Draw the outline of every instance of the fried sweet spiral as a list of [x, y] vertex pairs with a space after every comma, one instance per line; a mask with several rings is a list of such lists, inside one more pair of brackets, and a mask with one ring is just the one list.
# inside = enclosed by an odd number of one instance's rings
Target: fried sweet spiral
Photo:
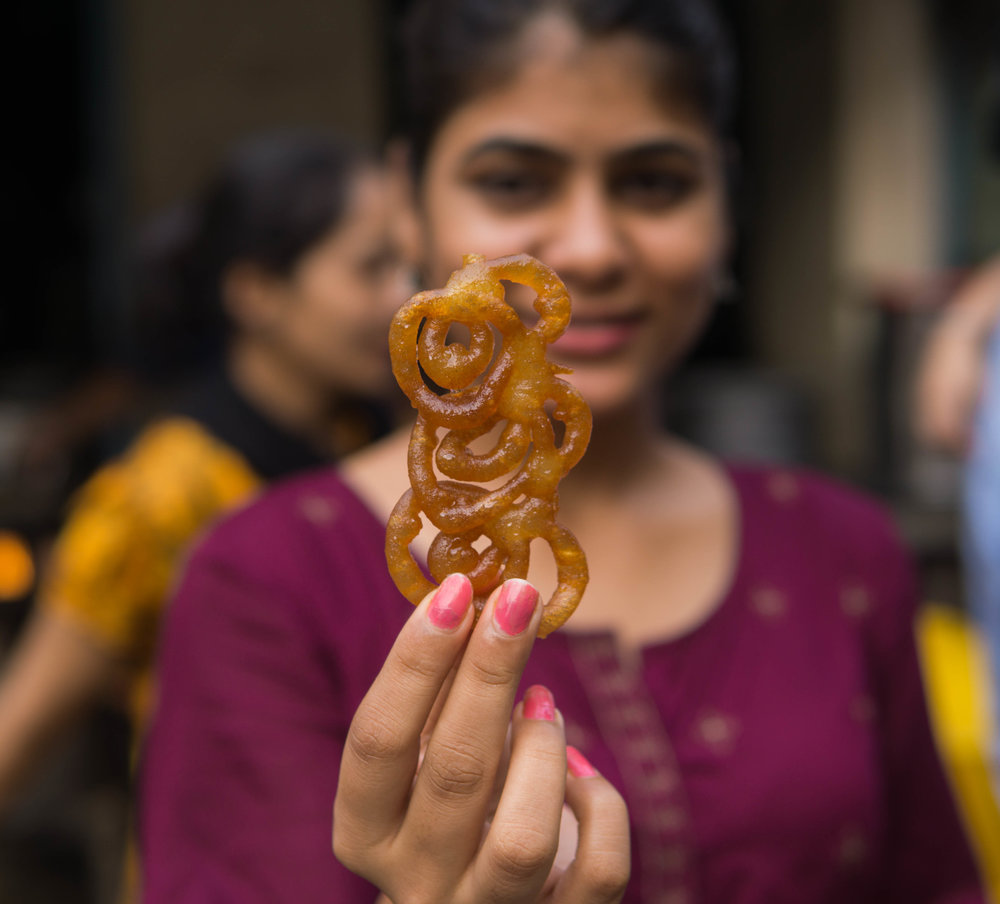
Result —
[[[389, 332], [393, 374], [418, 413], [409, 443], [408, 468], [411, 487], [399, 500], [388, 520], [385, 550], [390, 571], [400, 591], [415, 605], [450, 573], [460, 571], [470, 576], [478, 611], [501, 580], [528, 575], [530, 541], [540, 537], [549, 543], [557, 568], [557, 586], [544, 608], [538, 635], [543, 637], [564, 623], [578, 604], [588, 580], [586, 559], [574, 535], [556, 522], [559, 480], [579, 461], [590, 439], [592, 414], [580, 394], [555, 374], [570, 372], [546, 360], [546, 347], [563, 333], [570, 319], [570, 298], [560, 279], [548, 268], [525, 253], [492, 260], [470, 253], [442, 290], [419, 292], [398, 310]], [[503, 280], [524, 285], [536, 293], [537, 324], [528, 329], [506, 301]], [[412, 556], [410, 545], [423, 528], [422, 513], [438, 531], [430, 545], [427, 564], [431, 582]], [[469, 344], [449, 340], [449, 331], [456, 322], [469, 329]], [[471, 446], [486, 435], [498, 433], [494, 448], [473, 452]], [[489, 489], [479, 485], [505, 479], [501, 486]], [[558, 441], [553, 421], [564, 425]], [[424, 375], [440, 389], [428, 387]]]

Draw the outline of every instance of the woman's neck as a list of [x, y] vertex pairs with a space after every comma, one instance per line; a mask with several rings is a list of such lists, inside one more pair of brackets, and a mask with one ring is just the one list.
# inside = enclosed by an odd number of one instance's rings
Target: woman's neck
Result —
[[271, 421], [322, 450], [331, 445], [331, 429], [335, 407], [331, 394], [323, 391], [302, 372], [277, 359], [269, 350], [249, 341], [235, 341], [227, 354], [227, 374], [241, 393]]
[[647, 399], [627, 408], [602, 414], [595, 418], [590, 444], [582, 459], [568, 476], [560, 489], [560, 497], [571, 506], [576, 496], [620, 493], [631, 485], [643, 483], [653, 467], [658, 467], [668, 440], [656, 415], [657, 408], [653, 399]]

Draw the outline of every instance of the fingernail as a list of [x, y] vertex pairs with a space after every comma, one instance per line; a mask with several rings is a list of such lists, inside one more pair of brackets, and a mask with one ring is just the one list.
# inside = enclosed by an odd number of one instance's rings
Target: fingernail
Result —
[[547, 688], [541, 685], [535, 685], [528, 688], [524, 696], [523, 714], [526, 719], [550, 721], [555, 721], [555, 707], [553, 695]]
[[595, 769], [583, 755], [575, 748], [571, 746], [566, 747], [567, 765], [570, 773], [575, 777], [589, 777], [597, 774]]
[[538, 598], [538, 591], [529, 583], [521, 579], [509, 579], [501, 588], [494, 610], [494, 621], [503, 632], [511, 636], [520, 635], [530, 623]]
[[430, 603], [427, 611], [428, 619], [440, 630], [451, 631], [460, 625], [471, 602], [473, 593], [471, 583], [465, 575], [456, 573], [447, 576], [442, 582]]

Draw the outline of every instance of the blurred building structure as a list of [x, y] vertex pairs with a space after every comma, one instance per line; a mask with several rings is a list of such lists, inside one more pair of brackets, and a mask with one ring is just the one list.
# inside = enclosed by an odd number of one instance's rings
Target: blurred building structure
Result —
[[[983, 136], [1000, 98], [1000, 74], [989, 56], [1000, 43], [1000, 10], [993, 0], [728, 0], [745, 76], [736, 133], [743, 146], [734, 295], [683, 372], [674, 416], [685, 431], [723, 454], [821, 466], [883, 495], [894, 507], [938, 594], [952, 593], [955, 464], [915, 447], [907, 428], [908, 375], [923, 330], [954, 276], [1000, 247], [1000, 165], [984, 148]], [[92, 372], [116, 363], [130, 339], [124, 249], [133, 224], [190, 189], [223, 148], [244, 134], [275, 125], [330, 125], [375, 142], [387, 137], [395, 123], [393, 26], [406, 0], [283, 0], [64, 0], [52, 5], [18, 5], [17, 41], [42, 49], [52, 76], [18, 99], [17, 175], [12, 208], [18, 295], [0, 309], [0, 527], [25, 535], [41, 559], [68, 492], [103, 451], [99, 437], [81, 437], [79, 447], [52, 450], [45, 463], [27, 474], [17, 459], [20, 438], [38, 410]], [[96, 726], [97, 742], [74, 744], [52, 765], [43, 788], [12, 818], [0, 819], [0, 902], [19, 881], [23, 899], [43, 904], [108, 904], [123, 819], [113, 815], [125, 799], [122, 768], [107, 766], [108, 751], [125, 745], [105, 713]], [[0, 604], [0, 664], [32, 602], [30, 592]]]

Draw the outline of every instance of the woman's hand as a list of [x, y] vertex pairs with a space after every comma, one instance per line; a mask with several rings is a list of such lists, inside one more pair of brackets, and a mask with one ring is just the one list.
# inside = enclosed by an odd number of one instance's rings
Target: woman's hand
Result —
[[[537, 591], [525, 581], [509, 580], [492, 595], [474, 629], [470, 583], [463, 575], [451, 575], [415, 609], [353, 719], [343, 757], [334, 812], [333, 847], [340, 861], [378, 886], [396, 904], [554, 901], [593, 904], [618, 901], [624, 890], [630, 866], [627, 811], [619, 794], [574, 751], [570, 751], [569, 772], [562, 720], [547, 689], [532, 687], [515, 710], [514, 696], [541, 617]], [[554, 867], [565, 801], [580, 822], [576, 856], [566, 868]]]

